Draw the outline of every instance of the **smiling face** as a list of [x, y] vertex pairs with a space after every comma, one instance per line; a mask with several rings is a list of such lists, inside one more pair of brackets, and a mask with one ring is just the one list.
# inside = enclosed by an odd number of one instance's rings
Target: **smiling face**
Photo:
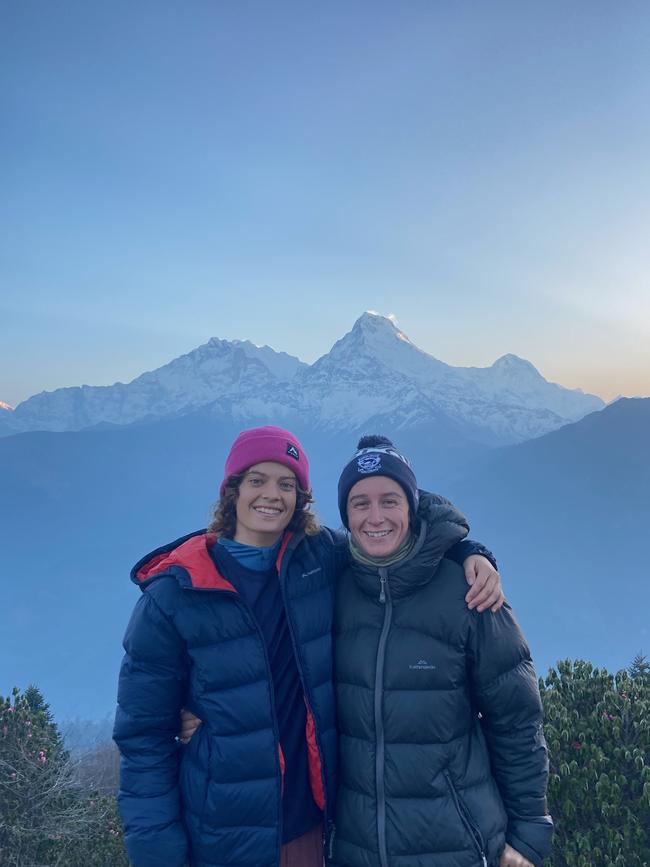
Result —
[[370, 556], [381, 557], [388, 556], [398, 549], [409, 533], [409, 506], [404, 490], [398, 483], [386, 476], [372, 476], [361, 480], [352, 487], [348, 495], [347, 506], [348, 525], [354, 539], [361, 549]]
[[295, 475], [286, 467], [280, 463], [268, 461], [253, 465], [246, 472], [239, 486], [236, 507], [237, 524], [234, 539], [239, 542], [258, 547], [270, 546], [276, 541], [286, 528], [294, 514], [296, 504], [297, 482]]

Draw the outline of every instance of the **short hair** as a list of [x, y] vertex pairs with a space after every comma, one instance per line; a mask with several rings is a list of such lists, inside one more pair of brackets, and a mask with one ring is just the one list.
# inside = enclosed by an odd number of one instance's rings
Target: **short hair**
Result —
[[[207, 528], [207, 532], [224, 538], [233, 539], [235, 535], [237, 522], [236, 507], [240, 485], [248, 470], [229, 476], [225, 483], [224, 492], [213, 508], [212, 520]], [[314, 500], [311, 491], [306, 491], [297, 486], [296, 493], [296, 504], [294, 513], [286, 529], [293, 532], [304, 532], [307, 536], [315, 535], [320, 531], [320, 525], [317, 517], [310, 507]]]

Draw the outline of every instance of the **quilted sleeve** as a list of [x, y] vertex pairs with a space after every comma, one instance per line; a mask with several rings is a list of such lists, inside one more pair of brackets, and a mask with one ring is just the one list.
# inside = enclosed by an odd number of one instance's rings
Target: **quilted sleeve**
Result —
[[185, 650], [182, 640], [170, 620], [159, 608], [148, 590], [139, 599], [126, 631], [124, 642], [125, 653], [120, 672], [114, 738], [121, 752], [121, 772], [118, 802], [125, 829], [125, 843], [132, 867], [182, 867], [189, 862], [186, 834], [182, 823], [178, 781], [179, 746], [176, 740], [186, 684]]
[[550, 853], [553, 824], [547, 808], [548, 756], [542, 725], [543, 714], [537, 679], [526, 642], [509, 605], [505, 603], [497, 613], [472, 614], [472, 627], [468, 653], [474, 696], [490, 754], [492, 770], [508, 816], [507, 842], [536, 866]]

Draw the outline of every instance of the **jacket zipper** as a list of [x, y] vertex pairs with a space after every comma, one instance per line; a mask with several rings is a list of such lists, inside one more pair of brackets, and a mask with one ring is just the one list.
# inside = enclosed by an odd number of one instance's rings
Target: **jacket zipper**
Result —
[[392, 601], [387, 580], [388, 570], [384, 567], [379, 567], [380, 589], [379, 602], [385, 605], [384, 618], [377, 651], [374, 700], [376, 752], [375, 768], [376, 778], [377, 806], [377, 824], [380, 867], [389, 867], [386, 839], [385, 765], [384, 749], [383, 692], [384, 669], [386, 645], [392, 617]]
[[329, 825], [329, 841], [326, 849], [328, 861], [333, 858], [334, 841], [335, 839], [336, 827], [332, 821]]
[[284, 578], [286, 571], [286, 564], [290, 558], [292, 552], [285, 551], [278, 574], [279, 585], [291, 642], [307, 710], [311, 714], [314, 725], [314, 733], [319, 754], [321, 769], [321, 778], [325, 802], [323, 813], [323, 826], [327, 827], [329, 823], [329, 800], [327, 796], [324, 755], [316, 722], [311, 706], [310, 696], [307, 688], [301, 661], [298, 651], [294, 628], [289, 612], [286, 600]]
[[487, 867], [487, 862], [482, 835], [471, 814], [460, 797], [448, 771], [442, 771], [451, 794], [454, 804], [462, 823], [469, 834], [476, 849], [481, 859], [482, 867]]

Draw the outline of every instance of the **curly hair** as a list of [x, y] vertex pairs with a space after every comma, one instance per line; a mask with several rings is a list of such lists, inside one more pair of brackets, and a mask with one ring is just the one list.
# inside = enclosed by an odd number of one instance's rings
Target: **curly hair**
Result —
[[[231, 476], [226, 481], [224, 492], [214, 507], [211, 521], [207, 529], [207, 533], [230, 539], [234, 538], [237, 524], [236, 503], [238, 498], [240, 485], [248, 470]], [[293, 532], [303, 532], [309, 536], [317, 534], [320, 530], [320, 526], [317, 516], [310, 510], [310, 504], [314, 502], [311, 492], [303, 490], [298, 487], [296, 491], [296, 504], [294, 513], [286, 529]]]

